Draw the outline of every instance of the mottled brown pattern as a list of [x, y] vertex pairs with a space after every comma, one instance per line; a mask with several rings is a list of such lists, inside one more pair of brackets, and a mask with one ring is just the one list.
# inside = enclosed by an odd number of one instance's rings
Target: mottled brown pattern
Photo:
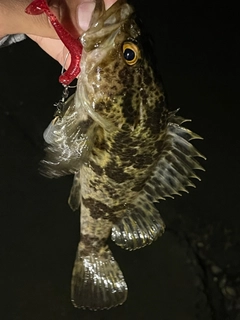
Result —
[[92, 118], [90, 117], [89, 116], [86, 120], [82, 120], [79, 124], [80, 129], [81, 127], [81, 132], [82, 134], [86, 134], [89, 128], [93, 123], [94, 122]]
[[98, 165], [97, 165], [92, 159], [89, 163], [90, 166], [93, 171], [96, 175], [101, 176], [103, 173], [103, 168]]
[[[61, 141], [60, 151], [56, 148], [60, 155], [59, 168], [63, 163], [67, 168], [66, 172], [75, 172], [76, 178], [69, 201], [75, 209], [81, 202], [81, 238], [73, 272], [72, 289], [72, 298], [74, 305], [78, 307], [107, 308], [125, 302], [127, 288], [120, 270], [113, 258], [106, 242], [111, 233], [116, 243], [127, 249], [132, 250], [151, 243], [164, 232], [164, 224], [152, 202], [165, 197], [182, 191], [182, 184], [189, 185], [189, 181], [184, 175], [192, 176], [192, 168], [198, 165], [192, 158], [193, 150], [180, 141], [184, 131], [179, 133], [172, 130], [168, 122], [175, 117], [168, 112], [162, 87], [142, 46], [147, 43], [134, 19], [132, 7], [123, 0], [118, 0], [108, 11], [104, 11], [104, 4], [102, 0], [97, 0], [92, 25], [82, 37], [83, 49], [81, 68], [74, 104], [71, 104], [61, 120], [63, 125], [59, 130], [64, 135], [62, 140], [57, 132], [54, 148]], [[123, 55], [123, 46], [125, 42], [134, 44], [137, 48], [135, 53], [138, 58], [134, 64], [130, 65]], [[72, 162], [68, 161], [69, 152], [75, 155], [77, 164], [73, 169]], [[179, 180], [175, 180], [170, 176], [178, 169]], [[173, 134], [179, 134], [180, 139], [172, 139]], [[185, 165], [184, 170], [181, 161], [174, 161], [178, 157]], [[195, 135], [190, 132], [189, 140]], [[54, 125], [51, 132], [55, 133]], [[152, 228], [155, 234], [151, 235]]]
[[127, 180], [131, 179], [131, 175], [128, 175], [130, 174], [124, 172], [124, 168], [121, 166], [117, 166], [115, 162], [113, 161], [112, 161], [108, 163], [108, 164], [105, 168], [105, 172], [108, 177], [118, 183], [121, 183]]
[[94, 131], [94, 146], [93, 144], [94, 148], [96, 148], [102, 150], [106, 150], [108, 147], [107, 142], [104, 136], [104, 131], [102, 127], [98, 126], [97, 126]]
[[[102, 132], [98, 129], [95, 133], [94, 144], [89, 159], [89, 164], [81, 168], [82, 200], [83, 210], [89, 211], [89, 215], [98, 221], [105, 219], [113, 222], [114, 216], [118, 219], [126, 214], [126, 208], [131, 205], [143, 188], [159, 158], [164, 144], [162, 140], [167, 124], [167, 111], [162, 87], [156, 78], [149, 61], [146, 57], [141, 45], [142, 41], [141, 31], [130, 14], [127, 19], [119, 23], [119, 32], [115, 32], [114, 45], [109, 45], [107, 33], [101, 40], [101, 47], [95, 46], [97, 40], [99, 44], [98, 30], [96, 33], [90, 32], [83, 36], [86, 44], [85, 48], [88, 52], [88, 62], [92, 66], [86, 77], [82, 76], [79, 86], [84, 86], [89, 98], [92, 97], [90, 104], [94, 103], [94, 109], [104, 120], [114, 125], [115, 129], [109, 130], [100, 124]], [[127, 64], [122, 54], [122, 48], [124, 41], [133, 41], [140, 49], [139, 60], [132, 66]], [[96, 229], [83, 230], [91, 236], [95, 235]], [[95, 57], [98, 51], [104, 54], [98, 62]], [[116, 14], [116, 21], [121, 20], [120, 15]]]
[[106, 243], [107, 238], [103, 239], [105, 238], [100, 239], [97, 237], [92, 236], [92, 237], [86, 234], [81, 234], [81, 240], [84, 245], [84, 248], [87, 255], [87, 251], [91, 250], [98, 251], [104, 246], [105, 246], [105, 241]]
[[101, 218], [102, 219], [106, 219], [114, 223], [118, 220], [116, 213], [122, 210], [123, 209], [122, 205], [117, 205], [113, 207], [110, 207], [103, 203], [103, 202], [96, 200], [92, 198], [88, 198], [86, 199], [82, 198], [82, 203], [84, 207], [89, 209], [91, 217], [97, 220], [97, 219]]

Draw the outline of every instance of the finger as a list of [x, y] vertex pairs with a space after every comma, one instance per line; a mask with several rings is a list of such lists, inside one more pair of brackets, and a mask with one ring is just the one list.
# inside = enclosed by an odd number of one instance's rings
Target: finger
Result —
[[[78, 5], [77, 10], [77, 18], [78, 26], [79, 26], [81, 30], [85, 31], [89, 28], [89, 24], [91, 20], [92, 14], [95, 7], [96, 1], [92, 0], [82, 0], [80, 4]], [[106, 0], [104, 1], [105, 5], [106, 10], [118, 0]]]
[[117, 0], [104, 0], [106, 10], [114, 4]]
[[95, 7], [95, 1], [90, 0], [86, 1], [88, 0], [84, 1], [77, 7], [77, 21], [80, 28], [84, 31], [85, 31], [88, 29], [92, 14]]
[[39, 36], [28, 34], [29, 39], [30, 38], [34, 41], [47, 53], [53, 58], [57, 61], [66, 69], [68, 68], [71, 60], [70, 56], [67, 49], [63, 44], [61, 40], [57, 39], [48, 38], [44, 38]]

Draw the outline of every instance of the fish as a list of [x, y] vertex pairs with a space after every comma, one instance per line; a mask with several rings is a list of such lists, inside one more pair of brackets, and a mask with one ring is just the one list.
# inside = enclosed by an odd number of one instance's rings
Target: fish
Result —
[[89, 28], [79, 39], [82, 45], [82, 53], [76, 91], [64, 104], [62, 109], [51, 122], [43, 134], [46, 144], [46, 155], [41, 165], [41, 171], [46, 177], [55, 178], [70, 174], [74, 176], [68, 203], [74, 212], [80, 208], [80, 240], [72, 273], [71, 290], [71, 299], [74, 307], [93, 310], [108, 309], [122, 304], [127, 300], [128, 288], [122, 272], [109, 247], [109, 239], [122, 248], [130, 251], [145, 247], [164, 234], [165, 225], [155, 205], [161, 200], [188, 192], [188, 187], [195, 187], [194, 179], [200, 179], [195, 170], [204, 170], [199, 161], [200, 157], [206, 159], [193, 145], [190, 141], [202, 138], [182, 125], [187, 121], [178, 114], [178, 110], [171, 111], [168, 107], [162, 83], [149, 52], [149, 40], [137, 19], [134, 7], [123, 0], [118, 0], [106, 11], [103, 0], [97, 0]]

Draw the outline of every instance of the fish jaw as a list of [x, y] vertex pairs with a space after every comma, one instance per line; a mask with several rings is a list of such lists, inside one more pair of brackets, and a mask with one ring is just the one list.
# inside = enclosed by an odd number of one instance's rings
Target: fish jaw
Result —
[[[120, 129], [126, 124], [129, 125], [129, 130], [134, 130], [138, 124], [148, 126], [155, 126], [155, 131], [159, 129], [160, 118], [164, 119], [161, 113], [165, 106], [165, 100], [163, 92], [159, 82], [152, 69], [149, 61], [146, 57], [141, 43], [143, 37], [140, 29], [134, 19], [134, 12], [132, 7], [124, 1], [118, 1], [101, 15], [99, 21], [91, 26], [83, 35], [81, 39], [83, 47], [83, 53], [81, 61], [81, 74], [78, 81], [75, 100], [77, 105], [81, 105], [86, 107], [86, 111], [90, 113], [94, 111], [96, 116], [94, 120], [103, 119], [108, 123], [112, 123], [115, 128]], [[124, 46], [129, 43], [137, 48], [138, 59], [134, 65], [128, 65], [124, 56]], [[102, 120], [98, 123], [109, 132]]]

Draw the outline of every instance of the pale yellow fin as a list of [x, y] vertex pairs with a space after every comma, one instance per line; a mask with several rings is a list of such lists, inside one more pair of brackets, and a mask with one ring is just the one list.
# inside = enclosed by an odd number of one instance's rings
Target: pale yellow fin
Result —
[[72, 281], [71, 296], [73, 305], [78, 308], [95, 310], [108, 309], [115, 306], [123, 304], [127, 297], [127, 292], [128, 290], [122, 273], [117, 263], [113, 257], [109, 249], [108, 248], [99, 253], [91, 252], [86, 255], [81, 255], [81, 251], [78, 249], [72, 276]]
[[124, 249], [129, 250], [133, 250], [138, 249], [150, 244], [163, 234], [165, 229], [165, 225], [158, 211], [152, 202], [148, 200], [144, 194], [141, 194], [137, 199], [134, 205], [134, 208], [126, 212], [126, 215], [121, 219], [119, 223], [113, 226], [112, 231], [111, 237], [114, 242], [118, 245]]
[[143, 192], [147, 194], [149, 199], [156, 201], [177, 195], [181, 195], [181, 192], [188, 192], [186, 187], [196, 187], [192, 180], [193, 179], [201, 180], [200, 179], [194, 170], [204, 170], [196, 158], [205, 158], [189, 141], [196, 139], [201, 139], [201, 137], [190, 130], [181, 126], [182, 123], [188, 121], [180, 117], [176, 117], [175, 113], [170, 113], [169, 122], [167, 129], [165, 144], [166, 145], [158, 162], [151, 176], [143, 188]]
[[46, 143], [45, 153], [46, 151], [45, 159], [41, 161], [40, 172], [45, 176], [51, 178], [58, 178], [58, 177], [78, 172], [83, 162], [88, 158], [92, 145], [92, 139], [90, 137], [93, 130], [93, 121], [82, 117], [81, 108], [76, 106], [74, 100], [74, 94], [65, 102], [65, 110], [63, 114], [54, 118], [44, 132], [44, 139]]

